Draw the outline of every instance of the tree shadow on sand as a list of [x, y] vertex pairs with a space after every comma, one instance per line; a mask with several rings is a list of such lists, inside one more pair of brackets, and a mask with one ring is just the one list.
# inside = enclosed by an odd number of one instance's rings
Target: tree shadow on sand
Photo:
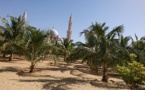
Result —
[[43, 85], [42, 89], [49, 90], [69, 90], [70, 89], [69, 86], [70, 85], [81, 83], [86, 83], [90, 81], [86, 80], [88, 81], [84, 80], [83, 80], [75, 78], [62, 78], [58, 79], [57, 80], [55, 79], [45, 79], [31, 80], [18, 80], [21, 82], [38, 82], [47, 83]]
[[14, 54], [13, 59], [12, 61], [9, 61], [9, 55], [7, 55], [4, 57], [0, 55], [0, 62], [7, 62], [12, 63], [10, 62], [17, 61], [26, 60], [24, 56], [22, 56]]
[[17, 67], [5, 67], [0, 69], [0, 73], [3, 72], [17, 72], [21, 71], [21, 69]]

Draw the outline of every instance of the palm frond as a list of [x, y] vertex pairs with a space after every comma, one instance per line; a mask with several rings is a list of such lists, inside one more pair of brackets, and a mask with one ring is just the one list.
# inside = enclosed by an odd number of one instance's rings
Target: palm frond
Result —
[[119, 37], [122, 32], [123, 32], [124, 28], [123, 30], [124, 26], [122, 25], [116, 27], [106, 35], [108, 38], [114, 38], [117, 34]]

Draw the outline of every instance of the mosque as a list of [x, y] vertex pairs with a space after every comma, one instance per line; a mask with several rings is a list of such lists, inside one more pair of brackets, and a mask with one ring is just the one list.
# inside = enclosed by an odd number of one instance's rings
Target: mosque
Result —
[[[53, 28], [49, 30], [48, 31], [49, 35], [50, 34], [47, 41], [52, 40], [60, 41], [61, 39], [60, 40], [58, 31]], [[66, 36], [69, 42], [71, 40], [72, 28], [72, 14], [69, 18], [68, 27], [67, 34], [68, 35]]]
[[[48, 37], [44, 40], [49, 43], [50, 40], [54, 40], [58, 41], [62, 40], [59, 38], [59, 34], [58, 31], [53, 28], [49, 30], [48, 31], [48, 35], [49, 33]], [[71, 40], [72, 30], [72, 14], [69, 18], [68, 27], [67, 34], [66, 38], [68, 39], [69, 42]], [[22, 20], [24, 24], [25, 23], [27, 18], [27, 15], [26, 10], [23, 14]]]

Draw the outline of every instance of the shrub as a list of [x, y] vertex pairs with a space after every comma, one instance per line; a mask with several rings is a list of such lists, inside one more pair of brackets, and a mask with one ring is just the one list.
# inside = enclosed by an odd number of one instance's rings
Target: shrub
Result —
[[145, 67], [143, 67], [143, 65], [141, 63], [134, 61], [132, 63], [128, 63], [128, 65], [126, 66], [116, 66], [118, 67], [118, 71], [120, 75], [130, 89], [130, 90], [134, 90], [132, 89], [137, 88], [141, 86], [145, 80], [145, 73], [143, 73], [145, 69]]

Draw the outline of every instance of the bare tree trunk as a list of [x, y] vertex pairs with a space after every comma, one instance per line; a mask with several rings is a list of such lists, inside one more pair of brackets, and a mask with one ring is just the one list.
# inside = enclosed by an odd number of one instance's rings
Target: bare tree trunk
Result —
[[131, 90], [133, 90], [132, 86], [130, 89]]
[[66, 61], [67, 55], [65, 52], [64, 57], [64, 61]]
[[87, 65], [91, 67], [91, 61], [87, 61]]
[[66, 61], [66, 55], [64, 55], [64, 61]]
[[9, 59], [9, 61], [13, 61], [13, 53], [11, 53]]
[[34, 71], [35, 64], [32, 62], [31, 63], [30, 69], [29, 73], [35, 72]]
[[132, 90], [134, 89], [134, 85], [132, 84], [127, 86], [131, 89], [129, 90]]
[[96, 70], [95, 68], [97, 75], [99, 73], [98, 66], [96, 66]]
[[102, 81], [104, 82], [108, 82], [108, 78], [107, 71], [107, 65], [106, 61], [104, 61], [103, 68], [103, 74]]
[[6, 58], [5, 57], [5, 55], [4, 53], [2, 57]]

